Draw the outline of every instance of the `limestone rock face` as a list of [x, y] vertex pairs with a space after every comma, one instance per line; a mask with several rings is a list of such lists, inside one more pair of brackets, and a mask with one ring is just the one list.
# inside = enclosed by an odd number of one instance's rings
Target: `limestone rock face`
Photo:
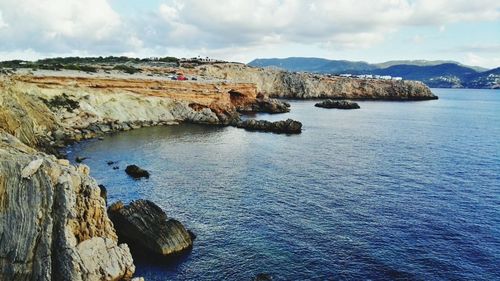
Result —
[[[37, 151], [23, 144], [16, 138], [0, 130], [0, 280], [118, 280], [131, 278], [135, 269], [130, 252], [126, 245], [118, 245], [116, 233], [106, 213], [104, 199], [100, 197], [100, 191], [95, 181], [88, 174], [88, 167], [82, 166], [77, 168], [58, 161], [55, 157]], [[24, 172], [26, 177], [21, 176]]]
[[179, 254], [192, 247], [193, 242], [190, 234], [180, 222], [174, 219], [168, 218], [161, 208], [152, 202], [147, 200], [136, 200], [125, 206], [121, 201], [112, 204], [108, 209], [108, 213], [115, 226], [119, 238], [131, 246], [132, 249], [146, 255], [148, 252], [167, 257], [172, 255]]
[[389, 100], [417, 100], [438, 99], [425, 84], [414, 81], [400, 81], [365, 79], [358, 79], [338, 77], [329, 77], [312, 74], [287, 72], [281, 70], [250, 67], [242, 64], [227, 63], [225, 64], [210, 65], [198, 68], [201, 75], [238, 82], [255, 83], [259, 92], [274, 97], [300, 99], [329, 98], [344, 99], [366, 99]]

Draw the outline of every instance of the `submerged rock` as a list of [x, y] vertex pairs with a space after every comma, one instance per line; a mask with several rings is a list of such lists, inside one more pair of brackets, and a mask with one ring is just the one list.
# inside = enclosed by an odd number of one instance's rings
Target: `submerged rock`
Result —
[[252, 131], [259, 131], [279, 133], [293, 134], [297, 134], [301, 133], [302, 123], [291, 119], [288, 119], [284, 121], [280, 121], [272, 122], [265, 120], [260, 120], [248, 119], [250, 120], [245, 120], [238, 123], [237, 127]]
[[145, 256], [152, 253], [167, 257], [180, 254], [192, 247], [193, 241], [190, 234], [180, 222], [167, 216], [160, 207], [148, 200], [136, 200], [125, 206], [121, 201], [112, 204], [108, 209], [108, 214], [114, 225], [120, 240], [127, 243], [132, 249], [134, 253]]
[[149, 178], [150, 175], [149, 172], [135, 165], [130, 165], [126, 167], [125, 172], [130, 176], [137, 179], [142, 178], [142, 177]]
[[347, 109], [359, 109], [360, 107], [357, 103], [345, 100], [333, 100], [329, 99], [315, 104], [316, 107], [328, 108]]

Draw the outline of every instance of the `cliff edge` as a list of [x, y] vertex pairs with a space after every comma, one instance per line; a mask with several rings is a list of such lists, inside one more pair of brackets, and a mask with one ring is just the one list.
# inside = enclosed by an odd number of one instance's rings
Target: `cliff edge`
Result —
[[88, 176], [89, 170], [86, 166], [73, 167], [67, 160], [58, 160], [54, 157], [37, 151], [25, 145], [11, 135], [0, 130], [0, 234], [0, 280], [119, 280], [131, 278], [135, 270], [129, 249], [126, 244], [118, 245], [115, 231], [111, 222], [107, 216], [104, 199], [100, 197], [100, 191], [95, 180]]
[[315, 99], [320, 98], [343, 99], [397, 100], [408, 101], [438, 99], [425, 84], [417, 81], [402, 81], [371, 79], [359, 79], [335, 76], [329, 76], [306, 73], [298, 73], [272, 69], [250, 67], [242, 64], [227, 63], [202, 66], [197, 68], [201, 75], [237, 82], [255, 83], [258, 91], [273, 97], [297, 99]]

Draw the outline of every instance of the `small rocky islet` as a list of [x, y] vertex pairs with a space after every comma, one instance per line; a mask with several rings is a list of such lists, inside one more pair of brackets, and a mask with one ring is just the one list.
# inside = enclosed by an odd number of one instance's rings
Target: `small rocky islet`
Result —
[[329, 99], [315, 104], [315, 107], [325, 108], [329, 109], [333, 108], [340, 109], [347, 109], [345, 110], [354, 109], [358, 109], [361, 107], [355, 102], [354, 102], [346, 100], [335, 100]]
[[291, 119], [289, 119], [282, 121], [278, 121], [272, 122], [265, 120], [261, 120], [249, 119], [237, 123], [236, 127], [244, 129], [250, 131], [254, 131], [271, 132], [281, 134], [279, 133], [290, 134], [300, 134], [302, 130], [302, 123]]
[[[419, 100], [436, 98], [424, 84], [408, 81], [381, 81], [359, 80], [294, 73], [277, 70], [253, 68], [238, 64], [227, 63], [212, 65], [201, 65], [188, 68], [176, 67], [172, 71], [186, 71], [203, 79], [196, 81], [169, 81], [160, 78], [118, 77], [106, 77], [102, 74], [68, 75], [63, 73], [38, 75], [9, 73], [0, 75], [0, 232], [3, 238], [0, 248], [0, 280], [128, 280], [134, 276], [135, 268], [130, 248], [142, 248], [161, 255], [175, 255], [191, 249], [194, 235], [179, 222], [170, 218], [154, 203], [144, 200], [137, 200], [126, 205], [118, 202], [106, 209], [107, 190], [90, 176], [90, 169], [82, 163], [85, 159], [81, 156], [74, 166], [64, 159], [59, 150], [74, 142], [101, 137], [105, 134], [151, 126], [172, 125], [184, 122], [222, 126], [233, 126], [246, 129], [289, 134], [299, 133], [302, 129], [302, 123], [291, 119], [274, 122], [259, 120], [240, 120], [240, 114], [257, 112], [282, 113], [291, 111], [288, 103], [274, 98], [357, 98], [395, 100]], [[136, 217], [148, 222], [147, 227], [138, 225]], [[141, 177], [147, 175], [139, 170], [135, 176]], [[107, 163], [111, 167], [119, 167], [114, 163]], [[268, 276], [256, 276], [265, 280]]]

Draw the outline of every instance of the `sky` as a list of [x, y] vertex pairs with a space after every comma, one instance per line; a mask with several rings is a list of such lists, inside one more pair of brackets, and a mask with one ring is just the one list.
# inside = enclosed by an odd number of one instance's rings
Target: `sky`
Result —
[[161, 56], [191, 57], [200, 56], [247, 63], [255, 58], [281, 58], [294, 56], [363, 61], [372, 63], [404, 59], [453, 60], [469, 65], [491, 68], [500, 67], [500, 0], [492, 0], [263, 0], [34, 0], [0, 0], [0, 60], [17, 59], [33, 60], [46, 57], [65, 56], [95, 56], [124, 55], [138, 57], [154, 57]]

